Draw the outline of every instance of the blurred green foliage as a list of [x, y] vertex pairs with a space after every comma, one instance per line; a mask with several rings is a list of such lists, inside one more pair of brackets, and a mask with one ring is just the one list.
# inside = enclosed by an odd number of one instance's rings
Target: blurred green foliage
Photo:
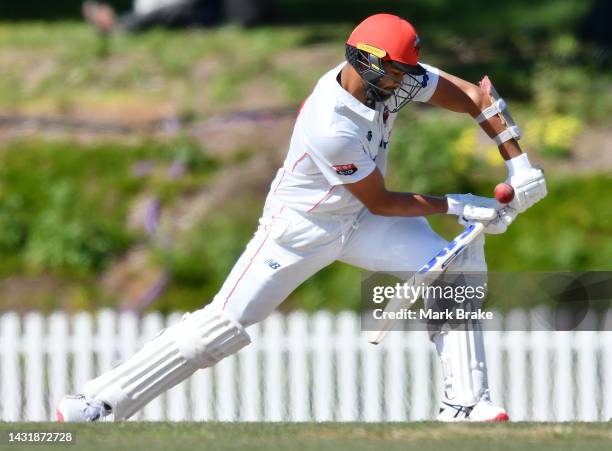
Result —
[[0, 108], [10, 111], [52, 114], [67, 114], [87, 110], [144, 106], [145, 111], [161, 111], [173, 109], [179, 117], [200, 117], [217, 112], [218, 106], [240, 102], [247, 93], [271, 97], [278, 104], [296, 103], [306, 96], [321, 73], [343, 58], [342, 36], [350, 30], [346, 27], [324, 27], [337, 38], [335, 44], [319, 49], [320, 56], [296, 71], [295, 66], [299, 61], [290, 50], [302, 48], [317, 31], [307, 27], [263, 28], [247, 31], [230, 26], [200, 32], [191, 30], [182, 32], [155, 30], [139, 35], [116, 34], [110, 44], [110, 53], [106, 58], [99, 55], [99, 37], [83, 24], [56, 24], [30, 23], [17, 25], [0, 23], [0, 59], [12, 62], [3, 67], [3, 75], [0, 79]]
[[68, 113], [97, 106], [145, 104], [155, 107], [160, 103], [172, 103], [179, 116], [209, 115], [216, 104], [237, 104], [245, 97], [254, 95], [267, 96], [270, 104], [298, 103], [309, 93], [320, 74], [343, 58], [342, 45], [355, 22], [372, 12], [381, 11], [396, 12], [412, 19], [419, 31], [423, 45], [421, 59], [474, 82], [488, 73], [505, 97], [523, 100], [534, 100], [538, 113], [548, 115], [559, 113], [603, 123], [609, 115], [612, 95], [593, 95], [594, 91], [609, 93], [609, 71], [602, 70], [604, 49], [582, 40], [577, 34], [593, 3], [578, 0], [512, 1], [490, 7], [484, 0], [463, 3], [459, 15], [454, 1], [369, 2], [364, 0], [335, 2], [283, 0], [278, 7], [287, 14], [284, 24], [245, 30], [232, 26], [201, 30], [171, 31], [159, 29], [140, 34], [116, 33], [108, 43], [108, 55], [100, 56], [100, 37], [84, 24], [68, 23], [49, 24], [39, 23], [0, 24], [0, 59], [12, 62], [3, 67], [3, 75], [0, 79], [0, 108], [19, 111]]
[[[110, 260], [119, 256], [140, 237], [128, 230], [126, 221], [129, 207], [138, 195], [145, 193], [159, 197], [166, 206], [176, 200], [184, 190], [202, 187], [217, 167], [216, 162], [189, 142], [162, 143], [144, 143], [138, 146], [118, 146], [114, 144], [101, 144], [93, 146], [81, 146], [71, 143], [28, 140], [15, 143], [0, 151], [0, 247], [3, 257], [0, 262], [0, 272], [6, 274], [12, 271], [67, 273], [77, 275], [97, 273], [106, 267]], [[166, 175], [168, 168], [176, 162], [185, 164], [191, 174], [178, 180]], [[138, 174], [138, 163], [152, 168], [146, 174]]]
[[461, 142], [467, 129], [468, 133], [477, 131], [469, 119], [458, 116], [454, 117], [432, 112], [424, 114], [409, 109], [399, 117], [392, 133], [392, 146], [394, 150], [390, 154], [389, 173], [387, 177], [389, 187], [396, 190], [404, 190], [420, 193], [443, 194], [466, 188], [468, 175], [473, 174], [484, 165], [472, 153], [476, 148], [476, 142], [469, 142], [466, 149]]

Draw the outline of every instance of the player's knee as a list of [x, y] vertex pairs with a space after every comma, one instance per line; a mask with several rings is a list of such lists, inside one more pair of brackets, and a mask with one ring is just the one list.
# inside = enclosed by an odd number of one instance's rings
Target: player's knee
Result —
[[259, 303], [242, 302], [238, 299], [232, 299], [232, 302], [225, 302], [225, 299], [218, 302], [216, 297], [209, 306], [221, 310], [235, 323], [244, 329], [265, 319], [270, 313], [270, 309], [264, 307]]
[[222, 310], [208, 306], [194, 312], [185, 314], [182, 321], [168, 328], [164, 333], [175, 342], [177, 347], [184, 359], [196, 368], [205, 368], [213, 365], [222, 359], [238, 351], [250, 343], [250, 338], [244, 327]]
[[[396, 268], [403, 271], [414, 271], [427, 262], [430, 257], [449, 243], [433, 231], [425, 218], [418, 217], [402, 218], [384, 218], [385, 222], [381, 222], [381, 241], [376, 241], [380, 247], [373, 250], [372, 258], [378, 271], [386, 271], [390, 268]], [[414, 239], [406, 239], [409, 237], [419, 237]]]

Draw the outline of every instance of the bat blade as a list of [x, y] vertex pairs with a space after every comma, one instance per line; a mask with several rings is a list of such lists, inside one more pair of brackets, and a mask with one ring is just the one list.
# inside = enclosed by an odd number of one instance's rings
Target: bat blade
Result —
[[[416, 286], [422, 283], [430, 283], [437, 279], [464, 250], [473, 241], [484, 231], [484, 225], [481, 223], [472, 223], [465, 228], [461, 234], [460, 234], [427, 263], [420, 268], [406, 283], [410, 286]], [[378, 320], [376, 324], [381, 324], [380, 330], [368, 331], [368, 342], [374, 344], [378, 344], [385, 338], [386, 334], [390, 331], [397, 320], [393, 319], [387, 319], [383, 320]], [[400, 299], [395, 297], [390, 299], [385, 308], [383, 313], [398, 312], [403, 308], [410, 308], [419, 299], [412, 299], [408, 306], [406, 299]]]

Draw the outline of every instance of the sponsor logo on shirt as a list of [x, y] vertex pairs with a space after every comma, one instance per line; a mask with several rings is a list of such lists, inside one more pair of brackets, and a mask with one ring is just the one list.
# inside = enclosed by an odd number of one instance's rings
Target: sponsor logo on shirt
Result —
[[367, 135], [367, 139], [370, 143], [371, 142], [373, 135], [372, 131], [368, 131]]
[[341, 165], [336, 165], [332, 166], [339, 175], [349, 176], [350, 175], [354, 174], [358, 169], [352, 162], [351, 164]]

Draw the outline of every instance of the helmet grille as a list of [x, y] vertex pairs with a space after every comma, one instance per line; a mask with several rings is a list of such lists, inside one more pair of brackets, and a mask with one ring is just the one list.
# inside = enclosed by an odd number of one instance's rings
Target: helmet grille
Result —
[[[345, 54], [347, 62], [355, 69], [366, 83], [365, 87], [369, 105], [368, 106], [373, 107], [374, 103], [384, 100], [383, 93], [377, 85], [380, 78], [388, 76], [382, 66], [382, 61], [373, 55], [371, 56], [378, 59], [378, 70], [374, 68], [371, 59], [367, 53], [349, 44], [345, 44]], [[405, 74], [400, 87], [395, 92], [390, 100], [390, 112], [395, 113], [412, 100], [416, 95], [427, 83], [427, 73], [419, 77], [411, 74]]]

